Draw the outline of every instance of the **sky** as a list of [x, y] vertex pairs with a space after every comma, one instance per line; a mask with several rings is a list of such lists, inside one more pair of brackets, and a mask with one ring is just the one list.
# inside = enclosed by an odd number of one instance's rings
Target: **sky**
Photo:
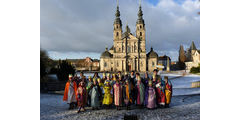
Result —
[[[101, 53], [104, 52], [106, 47], [110, 48], [113, 44], [113, 24], [115, 16], [117, 0], [40, 0], [40, 45], [41, 49], [46, 50], [52, 59], [80, 59], [88, 57], [96, 59], [100, 59]], [[159, 56], [165, 55], [165, 54], [171, 57], [172, 61], [176, 61], [178, 58], [178, 53], [180, 45], [183, 45], [185, 49], [189, 48], [193, 40], [197, 48], [200, 49], [200, 16], [197, 14], [200, 10], [200, 5], [199, 0], [141, 0], [141, 4], [143, 12], [143, 17], [145, 21], [146, 33], [146, 51], [150, 51], [151, 46], [157, 52]], [[139, 0], [119, 0], [120, 17], [123, 24], [122, 28], [124, 33], [126, 24], [127, 22], [132, 32], [134, 35], [139, 5]]]

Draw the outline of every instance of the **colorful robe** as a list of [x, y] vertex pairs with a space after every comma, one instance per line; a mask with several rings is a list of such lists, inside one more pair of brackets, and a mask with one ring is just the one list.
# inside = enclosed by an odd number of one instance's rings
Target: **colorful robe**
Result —
[[[148, 77], [143, 79], [144, 86], [149, 86], [148, 85], [149, 78]], [[144, 87], [146, 88], [148, 87]]]
[[102, 104], [107, 105], [113, 104], [112, 103], [113, 100], [111, 92], [112, 87], [110, 86], [105, 86], [103, 87], [104, 91], [104, 96]]
[[151, 109], [156, 107], [156, 93], [154, 88], [152, 87], [148, 87], [145, 92], [145, 103], [146, 107]]
[[131, 86], [131, 94], [133, 101], [134, 104], [136, 99], [136, 93], [135, 86], [136, 82], [135, 84], [135, 78], [137, 77], [133, 76], [130, 76], [129, 78]]
[[156, 84], [156, 88], [157, 96], [156, 94], [157, 98], [157, 103], [160, 105], [165, 105], [166, 98], [165, 95], [165, 84], [164, 84], [161, 82], [160, 82]]
[[91, 101], [90, 90], [92, 89], [93, 83], [89, 81], [88, 82], [86, 87], [87, 93], [87, 97], [88, 97], [87, 101], [88, 107], [91, 103]]
[[125, 105], [130, 105], [132, 102], [131, 90], [131, 86], [130, 81], [129, 83], [124, 85], [123, 88], [123, 97]]
[[114, 102], [116, 106], [121, 106], [122, 104], [122, 85], [119, 83], [117, 83], [113, 85], [114, 91]]
[[165, 85], [165, 91], [166, 99], [166, 103], [167, 105], [170, 104], [172, 96], [172, 85], [170, 81], [168, 81]]
[[91, 107], [99, 107], [100, 106], [101, 92], [100, 87], [98, 85], [94, 85], [96, 86], [93, 86], [91, 90], [89, 92], [91, 100]]
[[67, 103], [70, 103], [78, 101], [76, 99], [77, 84], [73, 81], [71, 82], [68, 81], [65, 86], [64, 96], [63, 97], [63, 101], [67, 101]]
[[137, 105], [143, 105], [144, 101], [145, 93], [145, 88], [143, 83], [141, 82], [139, 85], [137, 82], [136, 87], [136, 91], [137, 97], [136, 101]]
[[77, 90], [77, 98], [78, 106], [80, 107], [84, 107], [86, 105], [87, 101], [87, 91], [85, 86], [79, 86]]

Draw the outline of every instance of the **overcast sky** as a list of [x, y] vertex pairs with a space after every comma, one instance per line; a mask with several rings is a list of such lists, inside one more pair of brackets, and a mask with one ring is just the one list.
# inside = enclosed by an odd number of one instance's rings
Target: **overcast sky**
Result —
[[[54, 59], [79, 58], [84, 58], [88, 56], [90, 57], [99, 59], [102, 52], [106, 49], [106, 45], [109, 49], [113, 44], [113, 23], [115, 18], [116, 4], [116, 0], [41, 0], [40, 21], [41, 32], [40, 35], [41, 36], [40, 41], [41, 49], [48, 51], [49, 56]], [[177, 60], [179, 47], [182, 43], [185, 49], [189, 47], [192, 41], [194, 41], [197, 48], [200, 48], [200, 16], [197, 14], [200, 10], [200, 4], [198, 0], [142, 0], [143, 17], [145, 21], [146, 29], [146, 48], [148, 52], [151, 46], [160, 56], [165, 54], [169, 56], [174, 60]], [[123, 25], [123, 31], [125, 31], [126, 22], [128, 24], [132, 33], [135, 34], [135, 28], [139, 3], [138, 0], [119, 0], [119, 5], [121, 16], [120, 15]]]

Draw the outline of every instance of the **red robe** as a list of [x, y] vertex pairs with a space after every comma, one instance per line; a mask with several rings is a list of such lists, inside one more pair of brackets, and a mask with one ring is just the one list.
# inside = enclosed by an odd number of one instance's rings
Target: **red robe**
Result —
[[[63, 101], [67, 101], [68, 99], [68, 92], [70, 84], [70, 82], [68, 81], [65, 86], [64, 96], [63, 97]], [[73, 82], [74, 91], [76, 95], [77, 97], [76, 91], [77, 93], [77, 86], [76, 82], [73, 81]]]
[[114, 89], [114, 102], [116, 106], [121, 106], [122, 104], [122, 85], [120, 83], [116, 83], [116, 85], [115, 83], [113, 87]]
[[[156, 86], [157, 98], [157, 103], [163, 105], [165, 105], [166, 97], [165, 96], [165, 92], [163, 86], [158, 86], [157, 88]], [[160, 82], [160, 84], [161, 84], [161, 83]]]
[[77, 98], [78, 106], [81, 106], [82, 107], [86, 105], [87, 101], [87, 91], [85, 86], [79, 86], [77, 90]]

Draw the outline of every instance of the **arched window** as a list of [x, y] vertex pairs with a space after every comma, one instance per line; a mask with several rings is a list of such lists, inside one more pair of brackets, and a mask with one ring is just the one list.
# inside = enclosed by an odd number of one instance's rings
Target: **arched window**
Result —
[[140, 26], [140, 30], [142, 28], [141, 24]]
[[129, 45], [127, 48], [127, 52], [130, 52], [131, 51], [131, 47]]
[[107, 63], [105, 61], [104, 63], [104, 67], [107, 67]]
[[116, 32], [116, 36], [120, 35], [118, 34], [120, 33]]
[[142, 32], [140, 32], [140, 36], [142, 36]]

